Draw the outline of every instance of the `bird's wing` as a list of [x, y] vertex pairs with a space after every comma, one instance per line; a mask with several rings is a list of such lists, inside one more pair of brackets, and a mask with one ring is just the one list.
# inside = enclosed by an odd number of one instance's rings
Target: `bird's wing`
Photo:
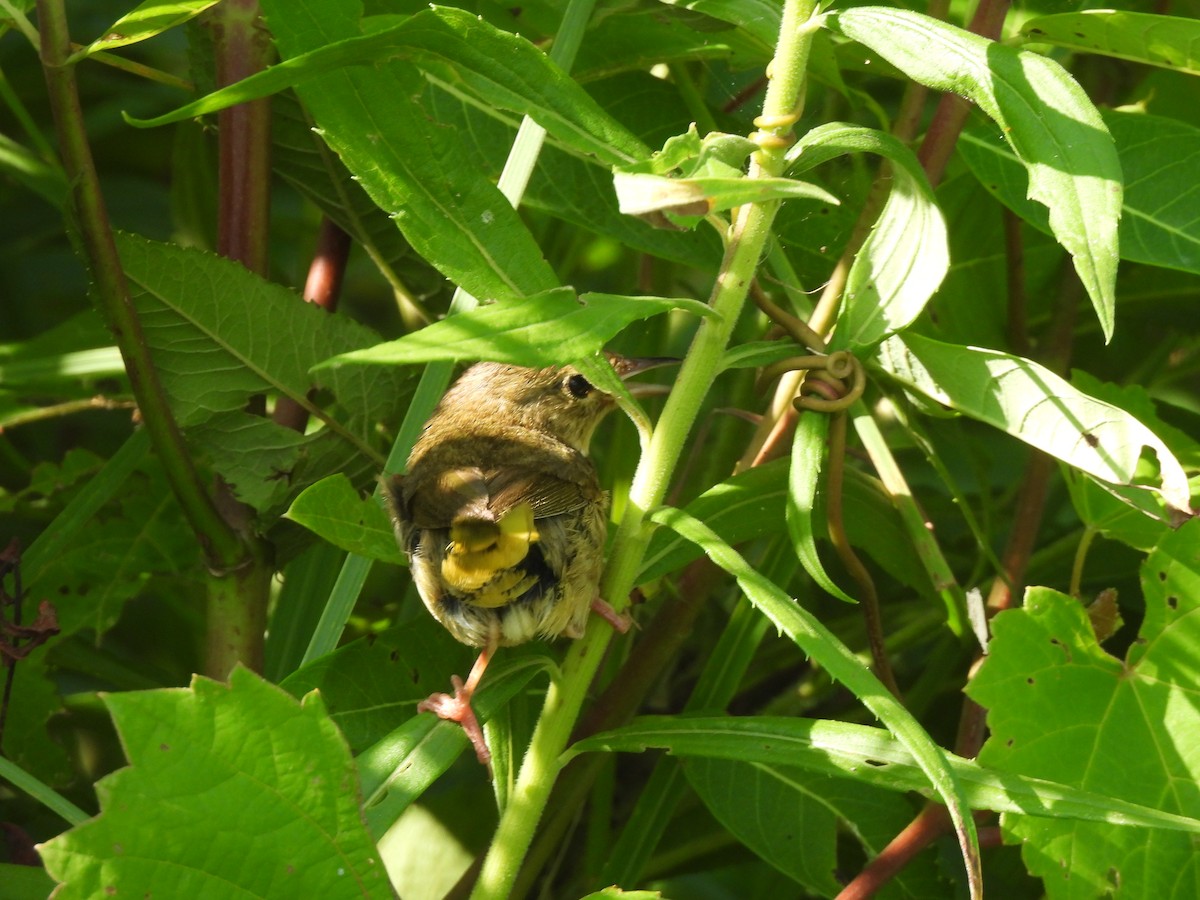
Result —
[[488, 484], [488, 505], [494, 516], [501, 518], [518, 505], [528, 503], [536, 520], [575, 511], [602, 498], [603, 494], [593, 473], [586, 472], [587, 477], [576, 479], [569, 477], [579, 473], [560, 471], [564, 478], [545, 470], [508, 466], [489, 473]]
[[541, 468], [508, 465], [490, 469], [468, 466], [444, 470], [434, 477], [422, 478], [415, 482], [410, 476], [402, 481], [401, 502], [396, 504], [416, 528], [445, 529], [457, 522], [498, 522], [516, 507], [527, 504], [535, 520], [571, 512], [601, 499], [603, 494], [593, 474], [587, 470], [577, 473], [568, 468], [561, 470], [562, 478]]

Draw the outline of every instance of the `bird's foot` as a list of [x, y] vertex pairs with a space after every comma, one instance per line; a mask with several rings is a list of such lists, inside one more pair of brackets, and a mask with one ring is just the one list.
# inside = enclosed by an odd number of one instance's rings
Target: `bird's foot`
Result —
[[454, 694], [434, 693], [418, 704], [418, 712], [431, 711], [444, 720], [454, 721], [460, 724], [474, 748], [479, 762], [486, 767], [491, 775], [491, 754], [486, 744], [482, 730], [471, 705], [471, 697], [474, 685], [465, 686], [459, 676], [452, 676], [451, 681], [454, 688]]
[[617, 612], [613, 607], [600, 597], [596, 596], [591, 603], [591, 609], [607, 621], [618, 632], [624, 634], [629, 631], [633, 623], [632, 618], [627, 614]]

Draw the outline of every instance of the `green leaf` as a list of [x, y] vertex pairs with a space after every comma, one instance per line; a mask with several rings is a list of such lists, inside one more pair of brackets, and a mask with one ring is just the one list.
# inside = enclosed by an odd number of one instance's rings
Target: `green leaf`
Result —
[[274, 597], [267, 628], [264, 652], [263, 676], [277, 684], [299, 668], [322, 614], [328, 605], [340, 570], [346, 559], [346, 554], [330, 543], [318, 541], [306, 547], [295, 557], [287, 561], [280, 571], [283, 584]]
[[787, 524], [798, 558], [806, 571], [820, 587], [832, 596], [849, 603], [858, 602], [837, 585], [824, 569], [816, 549], [814, 515], [815, 503], [827, 449], [826, 442], [830, 423], [829, 416], [821, 413], [810, 412], [801, 415], [795, 432], [791, 457], [786, 515]]
[[[149, 451], [149, 438], [144, 429], [134, 432], [107, 463], [84, 450], [70, 450], [61, 465], [42, 464], [36, 467], [26, 492], [40, 509], [54, 508], [65, 493], [70, 499], [21, 557], [23, 584], [27, 597], [40, 598], [53, 597], [63, 635], [91, 627], [98, 636], [112, 625], [123, 603], [141, 588], [147, 575], [175, 572], [178, 561], [194, 562], [194, 536], [180, 528], [175, 517], [158, 518], [158, 511], [173, 508], [164, 483], [137, 474]], [[5, 730], [9, 757], [43, 779], [57, 784], [68, 779], [68, 759], [61, 742], [52, 739], [47, 727], [48, 720], [63, 712], [57, 679], [47, 671], [45, 647], [18, 665]], [[105, 507], [119, 494], [122, 507], [117, 514]]]
[[[89, 476], [78, 492], [73, 495], [65, 508], [55, 517], [52, 528], [46, 529], [22, 555], [23, 575], [27, 588], [36, 585], [43, 573], [60, 555], [77, 542], [77, 535], [88, 525], [99, 510], [123, 489], [128, 479], [142, 464], [151, 449], [148, 434], [142, 429], [133, 433], [98, 471], [90, 470]], [[56, 476], [55, 484], [62, 484]]]
[[793, 171], [805, 171], [831, 158], [848, 153], [865, 152], [881, 155], [891, 163], [892, 186], [882, 211], [850, 270], [844, 294], [846, 303], [834, 340], [838, 348], [868, 348], [892, 333], [904, 329], [920, 314], [943, 280], [949, 267], [949, 254], [945, 222], [920, 163], [906, 145], [885, 132], [841, 123], [829, 123], [807, 132], [787, 154]]
[[728, 209], [747, 203], [802, 198], [837, 206], [840, 201], [821, 187], [789, 178], [746, 178], [743, 171], [745, 160], [757, 147], [743, 136], [713, 132], [701, 138], [693, 123], [686, 132], [668, 139], [661, 150], [646, 159], [619, 167], [614, 171], [613, 180], [621, 213], [643, 218], [654, 224], [664, 224], [661, 217], [666, 216], [666, 227], [693, 228], [710, 212]]
[[[306, 395], [315, 386], [304, 363], [304, 351], [311, 340], [320, 340], [330, 317], [285, 288], [263, 281], [240, 265], [207, 253], [121, 234], [117, 242], [145, 331], [177, 418], [185, 426], [201, 422], [215, 413], [241, 410], [251, 394], [272, 389], [313, 409]], [[371, 344], [369, 333], [353, 323], [341, 320], [355, 344]]]
[[[929, 795], [929, 780], [911, 751], [894, 735], [883, 729], [839, 721], [767, 716], [739, 717], [646, 716], [634, 720], [630, 725], [573, 744], [565, 758], [599, 750], [637, 752], [659, 747], [679, 756], [734, 760], [773, 767], [795, 767], [819, 775], [844, 778], [895, 791], [915, 790]], [[941, 751], [972, 808], [1025, 814], [1045, 819], [1077, 819], [1108, 824], [1168, 829], [1180, 835], [1200, 834], [1200, 817], [1163, 811], [1147, 804], [1115, 798], [1110, 791], [1088, 791], [1045, 778], [1014, 774], [998, 767], [987, 766]], [[1075, 771], [1077, 761], [1066, 749], [1057, 750], [1060, 770]]]
[[[298, 85], [296, 90], [315, 121], [317, 131], [379, 207], [390, 216], [417, 253], [476, 298], [491, 299], [519, 297], [556, 287], [558, 280], [520, 216], [486, 174], [463, 164], [458, 154], [459, 132], [440, 125], [428, 98], [438, 91], [410, 62], [401, 60], [336, 69]], [[363, 35], [360, 27], [361, 5], [353, 0], [268, 0], [261, 5], [284, 61]], [[524, 59], [529, 48], [516, 54]], [[499, 40], [518, 40], [509, 35]]]
[[270, 419], [240, 411], [213, 414], [201, 427], [188, 430], [191, 443], [212, 460], [212, 464], [229, 484], [238, 499], [260, 512], [274, 509], [284, 502], [295, 487], [288, 475], [297, 469], [305, 447], [313, 441], [299, 432], [276, 423]]
[[73, 59], [80, 59], [100, 50], [109, 50], [143, 41], [184, 23], [215, 5], [218, 0], [145, 0], [134, 9], [120, 18], [99, 37], [83, 50], [78, 52]]
[[721, 824], [755, 853], [814, 894], [835, 897], [841, 886], [835, 875], [838, 818], [821, 795], [820, 784], [807, 789], [780, 771], [738, 761], [698, 758], [683, 767], [689, 784]]
[[445, 361], [488, 360], [526, 366], [567, 365], [598, 353], [617, 333], [633, 322], [679, 309], [703, 316], [714, 314], [705, 304], [693, 300], [656, 297], [637, 297], [592, 293], [576, 296], [570, 288], [560, 288], [515, 301], [499, 302], [460, 313], [397, 340], [339, 356], [322, 364], [319, 369], [350, 363], [401, 365], [441, 360]]
[[581, 45], [572, 72], [580, 82], [592, 82], [630, 71], [645, 72], [657, 65], [679, 63], [692, 60], [712, 61], [731, 57], [732, 49], [724, 39], [733, 34], [732, 30], [718, 36], [708, 32], [700, 32], [677, 21], [664, 17], [660, 9], [650, 6], [637, 11], [629, 9], [621, 15], [597, 16], [595, 22], [589, 26], [586, 39]]
[[702, 176], [734, 176], [743, 170], [745, 161], [757, 149], [757, 145], [746, 137], [722, 132], [711, 132], [701, 137], [693, 122], [685, 132], [668, 137], [661, 149], [646, 159], [621, 167], [619, 173], [666, 175], [674, 173], [686, 178]]
[[[74, 804], [29, 773], [25, 771], [16, 763], [5, 756], [0, 756], [0, 777], [35, 799], [72, 825], [79, 825], [88, 820], [89, 815]], [[9, 733], [10, 741], [13, 736]]]
[[[357, 757], [368, 827], [374, 837], [380, 838], [403, 811], [447, 770], [469, 745], [460, 725], [417, 712], [417, 704], [434, 692], [449, 689], [451, 674], [467, 672], [476, 651], [456, 642], [436, 620], [422, 612], [414, 620], [345, 645], [296, 671], [281, 686], [298, 697], [318, 690]], [[545, 646], [539, 642], [501, 651], [492, 661], [472, 705], [481, 722], [486, 722], [533, 678], [551, 666]]]
[[[2, 773], [6, 779], [27, 790], [34, 786], [34, 782], [23, 783], [13, 776], [12, 769], [17, 769], [30, 778], [49, 785], [65, 785], [71, 782], [74, 768], [63, 744], [51, 735], [50, 723], [65, 713], [57, 672], [51, 670], [47, 663], [48, 646], [44, 645], [31, 653], [15, 667], [15, 673], [5, 721], [4, 737], [6, 764]], [[39, 800], [68, 821], [75, 821], [69, 804], [62, 806], [60, 797], [51, 798], [39, 791], [30, 791]], [[45, 595], [27, 594], [26, 604], [30, 606], [29, 597]], [[55, 637], [50, 644], [56, 643], [62, 639]], [[27, 608], [27, 615], [35, 611]]]
[[334, 474], [309, 487], [294, 500], [286, 516], [339, 548], [362, 556], [396, 565], [407, 566], [407, 558], [397, 545], [395, 533], [379, 501], [373, 496], [364, 497], [343, 474]]
[[62, 883], [55, 895], [63, 900], [111, 895], [130, 896], [295, 898], [298, 894], [353, 898], [394, 896], [374, 844], [362, 823], [354, 766], [344, 741], [315, 694], [299, 703], [244, 669], [236, 669], [227, 685], [197, 677], [189, 688], [113, 694], [105, 698], [131, 764], [98, 784], [102, 812], [94, 819], [44, 844], [40, 852], [50, 874]]
[[1182, 16], [1168, 16], [1120, 10], [1091, 9], [1075, 13], [1065, 13], [1036, 17], [1026, 21], [1021, 28], [1021, 35], [1033, 43], [1049, 43], [1075, 51], [1099, 54], [1165, 68], [1193, 75], [1200, 74], [1200, 57], [1195, 50], [1200, 44], [1200, 21]]
[[959, 782], [947, 763], [945, 751], [938, 747], [915, 719], [823, 624], [750, 566], [709, 528], [680, 510], [664, 507], [653, 513], [651, 519], [671, 528], [702, 547], [714, 563], [734, 576], [750, 601], [812, 659], [826, 669], [833, 678], [843, 683], [874, 714], [880, 719], [913, 756], [940, 798], [946, 803], [959, 840], [973, 896], [980, 893], [979, 852], [975, 828]]
[[0, 170], [35, 192], [57, 209], [64, 208], [68, 195], [68, 188], [61, 166], [50, 162], [6, 135], [0, 135]]
[[562, 141], [611, 165], [626, 163], [647, 154], [640, 142], [599, 108], [582, 89], [527, 40], [498, 29], [466, 11], [449, 7], [432, 7], [388, 27], [333, 42], [289, 59], [164, 115], [144, 120], [127, 117], [131, 125], [155, 128], [263, 97], [344, 68], [401, 62], [418, 67], [434, 77], [444, 79], [448, 90], [469, 92], [482, 107], [496, 107], [529, 116]]
[[[117, 241], [147, 338], [177, 417], [183, 426], [198, 426], [218, 414], [240, 412], [253, 394], [270, 392], [289, 397], [322, 422], [337, 442], [364, 458], [381, 460], [371, 443], [376, 420], [390, 416], [403, 396], [404, 373], [392, 370], [333, 373], [326, 381], [343, 407], [344, 421], [309, 398], [317, 382], [309, 374], [310, 367], [332, 355], [375, 343], [374, 333], [343, 316], [332, 316], [290, 291], [260, 279], [239, 264], [202, 252], [122, 234]], [[277, 446], [282, 439], [277, 435], [266, 439]], [[269, 470], [262, 471], [263, 479], [273, 476]]]
[[[668, 827], [672, 813], [687, 789], [680, 768], [671, 760], [660, 759], [641, 792], [600, 874], [602, 883], [635, 883]], [[685, 707], [687, 711], [722, 708], [730, 702], [747, 671], [769, 623], [743, 597], [735, 605], [720, 638], [707, 657], [703, 671]], [[796, 568], [792, 560], [785, 560], [790, 569]], [[775, 540], [776, 546], [782, 546], [782, 541]]]
[[1121, 170], [1111, 139], [1101, 117], [1082, 89], [1059, 64], [1032, 52], [1012, 49], [921, 14], [880, 7], [865, 7], [840, 10], [826, 20], [832, 29], [871, 48], [914, 80], [938, 90], [957, 93], [973, 101], [1002, 128], [1005, 137], [1029, 172], [1029, 197], [1048, 207], [1051, 230], [1072, 256], [1077, 271], [1091, 299], [1106, 339], [1111, 338], [1114, 322], [1117, 233], [1121, 207]]
[[[543, 148], [522, 201], [522, 207], [541, 210], [594, 233], [608, 236], [622, 246], [715, 272], [722, 252], [719, 236], [711, 229], [688, 231], [667, 231], [618, 212], [611, 170], [563, 150], [549, 142]], [[428, 98], [435, 120], [458, 135], [457, 152], [461, 166], [474, 167], [491, 179], [499, 179], [515, 134], [510, 124], [468, 103], [460, 97], [444, 92], [432, 92]], [[638, 105], [660, 106], [677, 101], [672, 86], [645, 74], [608, 80], [594, 87], [598, 100], [633, 102], [628, 93], [638, 91]]]
[[[757, 538], [778, 536], [780, 520], [787, 516], [790, 461], [778, 460], [751, 468], [713, 486], [686, 506], [684, 510], [710, 527], [727, 543], [734, 545]], [[852, 469], [846, 471], [843, 489], [847, 532], [852, 544], [864, 550], [897, 580], [921, 590], [928, 589], [928, 578], [915, 558], [915, 551], [894, 508], [877, 481]], [[670, 530], [657, 529], [651, 538], [638, 578], [639, 583], [647, 583], [680, 569], [703, 554], [699, 547]], [[814, 536], [826, 536], [822, 527]]]
[[720, 238], [714, 231], [706, 229], [670, 231], [654, 227], [646, 221], [621, 214], [617, 207], [617, 199], [611, 174], [548, 146], [543, 152], [522, 206], [538, 209], [592, 232], [610, 237], [621, 246], [715, 273], [721, 256]]
[[[1121, 258], [1200, 274], [1200, 225], [1186, 203], [1180, 202], [1180, 186], [1200, 160], [1200, 129], [1176, 120], [1142, 113], [1106, 111], [1103, 118], [1113, 137], [1127, 184], [1119, 230]], [[961, 154], [984, 187], [1024, 220], [1044, 232], [1051, 233], [1044, 208], [1025, 199], [1025, 175], [1019, 162], [992, 131], [975, 128], [966, 130], [960, 140]]]
[[443, 276], [413, 250], [393, 221], [371, 198], [334, 152], [313, 130], [313, 121], [292, 91], [271, 98], [272, 170], [313, 203], [360, 246], [398, 295], [432, 297], [448, 289]]
[[[133, 438], [105, 465], [83, 450], [71, 453], [61, 466], [45, 466], [45, 473], [61, 480], [45, 494], [56, 502], [59, 491], [73, 497], [46, 537], [35, 542], [23, 559], [24, 586], [33, 597], [53, 597], [62, 636], [89, 629], [98, 637], [114, 626], [124, 604], [144, 590], [152, 577], [184, 594], [190, 584], [173, 578], [195, 567], [195, 536], [182, 521], [161, 468], [154, 462], [144, 463], [148, 442]], [[83, 476], [87, 480], [76, 490], [70, 479]]]
[[[815, 777], [801, 769], [722, 759], [688, 758], [682, 767], [690, 783], [721, 823], [763, 859], [808, 888], [812, 893], [834, 898], [842, 889], [841, 881], [829, 877], [836, 874], [839, 844], [848, 836], [857, 841], [869, 858], [874, 857], [913, 820], [916, 810], [908, 798], [891, 791], [839, 778]], [[892, 887], [908, 898], [947, 896], [950, 886], [938, 876], [932, 858], [925, 854], [912, 860], [892, 879]]]
[[117, 346], [105, 346], [92, 349], [64, 352], [51, 352], [41, 355], [25, 352], [0, 364], [0, 382], [11, 387], [50, 384], [67, 380], [122, 377], [125, 373], [124, 364]]
[[[911, 333], [901, 338], [894, 337], [881, 345], [879, 362], [886, 372], [914, 392], [993, 426], [1093, 476], [1118, 485], [1134, 486], [1160, 494], [1168, 506], [1180, 511], [1188, 511], [1190, 489], [1185, 471], [1166, 445], [1142, 423], [1122, 409], [1084, 394], [1044, 367], [1024, 358], [985, 349], [947, 344]], [[1140, 484], [1138, 462], [1147, 448], [1157, 456], [1159, 487]]]
[[[462, 728], [456, 722], [441, 720], [431, 714], [415, 714], [412, 718], [363, 752], [358, 758], [368, 826], [373, 836], [382, 837], [405, 809], [437, 780], [470, 745]], [[472, 699], [472, 706], [481, 722], [486, 724], [534, 679], [555, 666], [544, 647], [538, 644], [528, 644], [520, 647], [505, 649], [502, 655], [489, 665], [486, 679]], [[498, 767], [499, 753], [493, 752], [493, 761]]]
[[[995, 769], [1058, 781], [1123, 802], [1137, 803], [1182, 816], [1200, 817], [1200, 718], [1196, 712], [1195, 648], [1200, 645], [1200, 571], [1196, 551], [1200, 537], [1200, 522], [1192, 521], [1168, 536], [1146, 560], [1141, 575], [1146, 611], [1139, 635], [1123, 660], [1109, 655], [1097, 643], [1085, 609], [1077, 600], [1042, 587], [1029, 590], [1023, 607], [998, 614], [987, 658], [967, 692], [987, 709], [991, 736], [980, 754], [981, 763]], [[1191, 898], [1200, 890], [1200, 866], [1193, 837], [1161, 830], [1114, 829], [1090, 823], [1068, 823], [1006, 815], [1003, 824], [1009, 835], [1024, 842], [1023, 854], [1030, 871], [1043, 877], [1050, 898], [1117, 897]]]
[[1155, 498], [1140, 492], [1125, 489], [1120, 496], [1114, 496], [1115, 487], [1096, 480], [1087, 475], [1068, 469], [1066, 481], [1072, 504], [1081, 521], [1090, 529], [1109, 538], [1120, 541], [1144, 552], [1152, 551], [1171, 528], [1160, 514], [1160, 505], [1154, 502]]
[[280, 685], [297, 699], [317, 690], [332, 719], [345, 737], [352, 753], [358, 755], [394, 730], [398, 724], [417, 715], [417, 704], [435, 691], [448, 689], [450, 675], [457, 671], [464, 675], [477, 651], [456, 642], [436, 620], [420, 608], [416, 618], [401, 625], [349, 643], [292, 673]]

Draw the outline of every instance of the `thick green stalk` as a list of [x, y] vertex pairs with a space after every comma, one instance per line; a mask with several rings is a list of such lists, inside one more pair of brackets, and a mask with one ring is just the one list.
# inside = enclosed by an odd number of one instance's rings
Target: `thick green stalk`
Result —
[[[729, 230], [726, 254], [709, 303], [715, 315], [703, 320], [686, 357], [662, 415], [637, 470], [601, 588], [603, 596], [618, 609], [625, 606], [649, 539], [648, 512], [663, 502], [669, 482], [744, 303], [759, 260], [766, 245], [778, 203], [741, 206]], [[560, 679], [552, 683], [522, 768], [471, 897], [477, 900], [508, 898], [558, 773], [558, 761], [569, 740], [585, 696], [613, 633], [609, 625], [593, 616], [586, 633], [568, 652]], [[779, 42], [756, 139], [761, 149], [753, 157], [748, 177], [770, 177], [782, 174], [791, 128], [798, 118], [811, 38], [815, 0], [787, 0]]]

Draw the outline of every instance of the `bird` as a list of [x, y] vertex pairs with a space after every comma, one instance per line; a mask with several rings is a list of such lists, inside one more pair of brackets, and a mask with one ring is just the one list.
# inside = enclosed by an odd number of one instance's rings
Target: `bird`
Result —
[[[470, 701], [496, 648], [519, 645], [536, 638], [580, 637], [593, 610], [623, 632], [630, 623], [599, 596], [610, 501], [587, 454], [593, 431], [616, 402], [573, 366], [528, 367], [487, 361], [470, 365], [443, 396], [412, 449], [403, 474], [384, 477], [383, 486], [398, 543], [409, 559], [413, 581], [426, 608], [457, 640], [481, 651], [465, 683], [456, 675], [452, 677], [453, 694], [435, 693], [418, 705], [418, 709], [462, 725], [481, 763], [490, 769], [490, 754]], [[676, 360], [659, 357], [633, 359], [606, 353], [609, 362], [622, 379]]]

